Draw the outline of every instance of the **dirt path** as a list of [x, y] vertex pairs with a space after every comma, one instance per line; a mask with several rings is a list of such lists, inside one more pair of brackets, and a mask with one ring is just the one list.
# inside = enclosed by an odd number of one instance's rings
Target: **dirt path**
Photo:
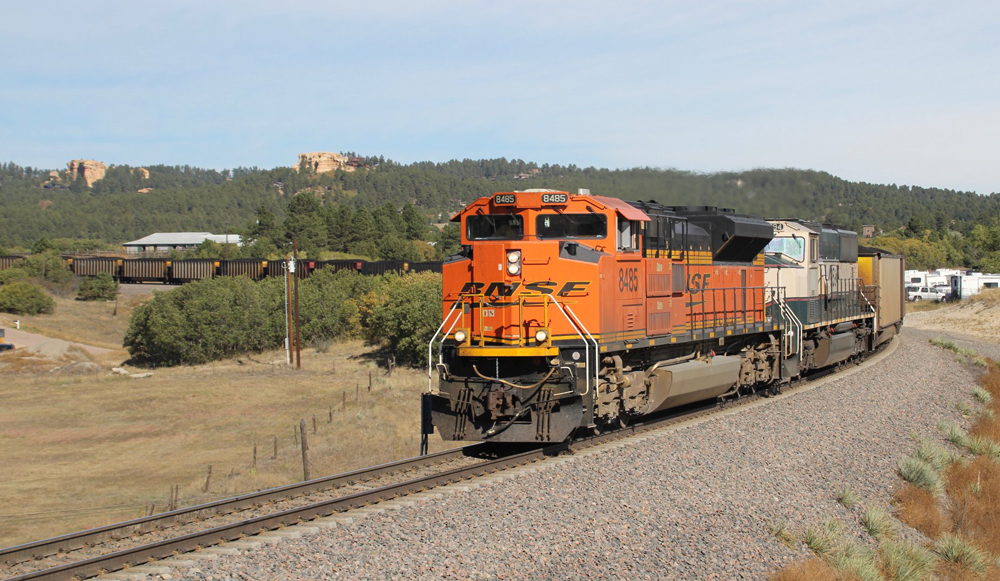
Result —
[[[11, 328], [5, 328], [5, 338], [3, 342], [15, 344], [16, 349], [28, 347], [33, 347], [45, 342], [53, 340], [52, 338], [46, 336], [15, 329]], [[99, 355], [112, 352], [112, 350], [93, 346], [75, 342], [70, 343], [70, 345], [78, 348], [92, 355]]]

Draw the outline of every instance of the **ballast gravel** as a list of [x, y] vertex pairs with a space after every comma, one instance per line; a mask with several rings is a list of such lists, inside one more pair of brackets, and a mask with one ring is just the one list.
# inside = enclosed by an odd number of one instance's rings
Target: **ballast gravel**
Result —
[[[528, 579], [553, 578], [636, 579], [763, 579], [786, 563], [809, 554], [804, 548], [788, 549], [769, 528], [780, 522], [795, 532], [833, 518], [845, 523], [844, 533], [866, 542], [856, 520], [865, 506], [889, 504], [891, 491], [901, 483], [895, 473], [898, 460], [914, 450], [913, 433], [941, 442], [936, 426], [942, 421], [964, 422], [955, 407], [958, 400], [971, 404], [976, 371], [927, 341], [936, 334], [905, 328], [896, 351], [877, 364], [810, 390], [673, 431], [662, 431], [644, 439], [472, 489], [442, 495], [440, 499], [371, 516], [354, 523], [195, 563], [193, 567], [177, 566], [169, 577], [204, 580], [285, 579]], [[850, 510], [836, 503], [836, 489], [848, 485], [861, 494], [861, 505]], [[995, 353], [997, 345], [969, 340], [970, 345]]]

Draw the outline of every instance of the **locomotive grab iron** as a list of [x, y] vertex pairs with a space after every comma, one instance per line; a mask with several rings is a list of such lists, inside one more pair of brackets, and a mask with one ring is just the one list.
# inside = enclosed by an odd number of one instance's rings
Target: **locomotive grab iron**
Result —
[[444, 439], [516, 442], [563, 441], [578, 432], [623, 426], [635, 418], [702, 400], [729, 398], [760, 390], [776, 391], [803, 372], [860, 358], [891, 338], [902, 326], [903, 258], [872, 249], [859, 250], [857, 233], [805, 220], [766, 220], [708, 206], [682, 207], [547, 190], [499, 193], [479, 199], [452, 219], [461, 224], [462, 250], [443, 264], [444, 320], [428, 346], [429, 418]]

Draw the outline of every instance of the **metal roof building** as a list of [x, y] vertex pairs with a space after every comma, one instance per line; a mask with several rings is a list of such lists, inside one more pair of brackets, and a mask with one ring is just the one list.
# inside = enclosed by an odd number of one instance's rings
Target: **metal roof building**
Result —
[[213, 234], [206, 232], [179, 232], [177, 233], [155, 233], [134, 241], [123, 243], [124, 250], [129, 253], [166, 252], [174, 249], [183, 250], [193, 249], [206, 240], [210, 240], [222, 244], [227, 242], [239, 246], [243, 244], [239, 235], [233, 234]]

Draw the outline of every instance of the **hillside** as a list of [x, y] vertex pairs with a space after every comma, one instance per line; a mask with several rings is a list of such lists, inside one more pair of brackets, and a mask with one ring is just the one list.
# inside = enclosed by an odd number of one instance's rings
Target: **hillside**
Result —
[[[631, 199], [654, 200], [673, 205], [712, 205], [768, 217], [791, 216], [834, 222], [859, 231], [862, 224], [874, 224], [887, 234], [905, 227], [909, 237], [936, 233], [945, 238], [969, 235], [976, 225], [989, 225], [1000, 213], [1000, 194], [985, 196], [949, 190], [850, 182], [823, 172], [788, 169], [770, 169], [702, 174], [670, 169], [638, 168], [614, 170], [543, 164], [506, 159], [423, 162], [405, 165], [377, 157], [365, 157], [366, 169], [313, 174], [282, 167], [266, 170], [251, 167], [217, 171], [190, 167], [147, 166], [148, 178], [129, 166], [113, 166], [89, 189], [79, 181], [47, 189], [48, 171], [7, 164], [0, 164], [0, 246], [28, 246], [39, 237], [95, 239], [115, 244], [158, 231], [243, 231], [256, 221], [262, 208], [280, 224], [293, 194], [309, 190], [326, 206], [341, 205], [372, 210], [387, 204], [398, 208], [410, 202], [428, 221], [446, 217], [472, 200], [492, 192], [531, 188], [548, 188], [572, 191], [585, 187], [595, 194]], [[954, 242], [960, 261], [975, 263], [990, 248], [964, 249], [965, 243]]]

